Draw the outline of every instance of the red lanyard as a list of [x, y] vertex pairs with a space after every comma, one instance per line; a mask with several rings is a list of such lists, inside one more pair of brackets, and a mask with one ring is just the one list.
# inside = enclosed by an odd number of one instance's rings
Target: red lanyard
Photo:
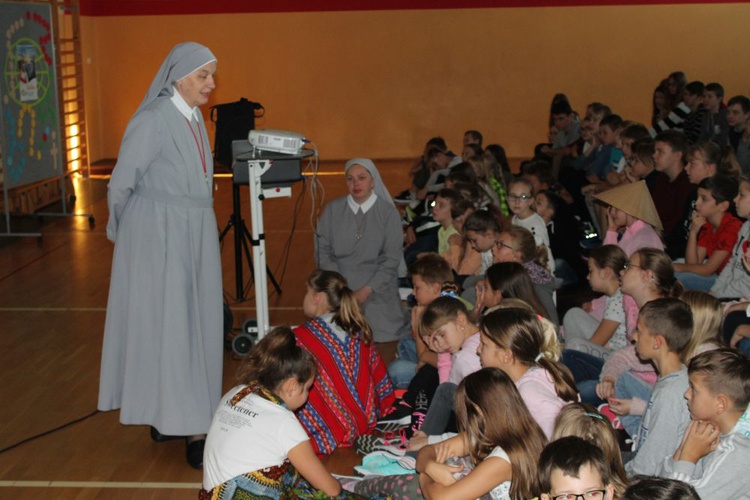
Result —
[[200, 137], [200, 141], [196, 135], [189, 120], [186, 117], [185, 119], [190, 129], [196, 143], [201, 159], [204, 174], [207, 178], [207, 169], [206, 162], [205, 151], [202, 139], [202, 134], [198, 126], [198, 134]]

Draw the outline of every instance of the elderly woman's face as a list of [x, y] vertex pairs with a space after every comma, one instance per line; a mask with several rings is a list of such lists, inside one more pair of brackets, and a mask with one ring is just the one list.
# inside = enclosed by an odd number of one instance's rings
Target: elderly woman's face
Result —
[[215, 61], [203, 66], [174, 84], [180, 94], [189, 106], [194, 107], [205, 105], [208, 101], [210, 93], [215, 87], [214, 75], [217, 68], [217, 62]]
[[375, 182], [372, 176], [366, 168], [361, 165], [354, 165], [350, 167], [346, 173], [346, 182], [350, 194], [358, 204], [362, 204], [369, 199], [375, 186]]

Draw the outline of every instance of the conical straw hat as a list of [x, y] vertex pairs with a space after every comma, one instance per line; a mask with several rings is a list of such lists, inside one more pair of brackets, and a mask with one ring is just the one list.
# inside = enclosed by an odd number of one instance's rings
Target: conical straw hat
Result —
[[660, 230], [664, 229], [650, 193], [644, 180], [634, 183], [628, 184], [605, 191], [594, 195], [594, 197], [606, 204], [621, 210], [626, 213], [651, 225]]

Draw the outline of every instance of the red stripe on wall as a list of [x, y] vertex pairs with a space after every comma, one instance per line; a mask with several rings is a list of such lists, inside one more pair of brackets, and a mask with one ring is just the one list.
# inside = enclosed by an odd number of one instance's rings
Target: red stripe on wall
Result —
[[[594, 6], [617, 6], [716, 3], [703, 0], [518, 0], [377, 0], [352, 2], [351, 0], [330, 0], [324, 1], [296, 0], [102, 0], [80, 0], [81, 15], [90, 16], [176, 15], [193, 14], [248, 13], [346, 11], [388, 10], [428, 10], [441, 9], [547, 7]], [[725, 0], [720, 3], [747, 3], [747, 0]]]

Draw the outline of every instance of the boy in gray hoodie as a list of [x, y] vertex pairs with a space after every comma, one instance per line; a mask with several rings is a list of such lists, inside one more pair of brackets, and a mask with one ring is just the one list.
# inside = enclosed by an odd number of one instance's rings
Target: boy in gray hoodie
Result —
[[659, 377], [649, 400], [637, 434], [635, 438], [636, 456], [624, 466], [629, 477], [641, 474], [646, 475], [655, 475], [662, 461], [675, 450], [690, 420], [689, 413], [683, 399], [684, 394], [688, 387], [688, 377], [687, 370], [680, 360], [680, 354], [691, 338], [693, 329], [693, 318], [690, 308], [686, 303], [674, 298], [660, 298], [647, 303], [641, 308], [636, 329], [633, 336], [638, 357], [645, 361], [651, 361], [655, 367]]
[[685, 433], [681, 443], [672, 456], [665, 458], [659, 472], [660, 476], [677, 479], [692, 485], [703, 499], [750, 499], [750, 478], [747, 474], [747, 465], [750, 461], [750, 438], [746, 411], [750, 400], [750, 361], [736, 350], [723, 348], [703, 353], [693, 358], [688, 368], [689, 386], [685, 396], [692, 420]]

